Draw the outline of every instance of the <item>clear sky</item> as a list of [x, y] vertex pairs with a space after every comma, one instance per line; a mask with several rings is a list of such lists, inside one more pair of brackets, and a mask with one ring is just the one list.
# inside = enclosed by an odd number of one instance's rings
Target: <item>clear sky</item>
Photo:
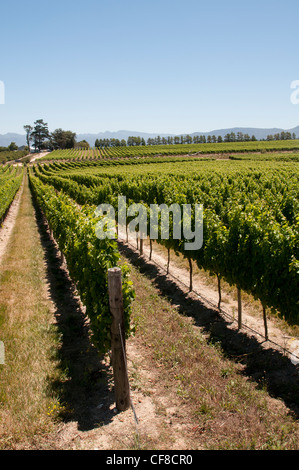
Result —
[[291, 103], [291, 82], [299, 79], [298, 47], [299, 43], [299, 0], [237, 0], [58, 0], [10, 0], [1, 2], [0, 15], [0, 79], [5, 85], [5, 104], [0, 104], [0, 134], [11, 132], [23, 133], [23, 125], [42, 119], [49, 124], [50, 132], [59, 127], [79, 133], [125, 130], [160, 133], [187, 133], [239, 126], [246, 127], [279, 127], [287, 129], [299, 125], [299, 106]]

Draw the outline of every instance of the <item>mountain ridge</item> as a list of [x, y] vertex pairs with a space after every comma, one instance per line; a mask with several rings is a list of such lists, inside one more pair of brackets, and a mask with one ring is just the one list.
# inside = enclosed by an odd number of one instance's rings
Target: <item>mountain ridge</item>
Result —
[[[254, 135], [259, 140], [266, 139], [269, 134], [275, 134], [285, 132], [295, 133], [299, 139], [299, 125], [291, 129], [275, 128], [236, 127], [218, 129], [202, 132], [194, 132], [188, 134], [192, 137], [199, 135], [203, 135], [207, 137], [209, 135], [221, 136], [223, 138], [226, 134], [234, 132], [236, 134], [241, 131], [244, 134]], [[85, 140], [93, 147], [96, 139], [108, 139], [113, 138], [121, 140], [123, 139], [127, 140], [131, 136], [138, 136], [142, 137], [146, 140], [149, 138], [153, 138], [158, 136], [162, 137], [188, 135], [187, 133], [174, 134], [172, 133], [151, 133], [135, 131], [121, 130], [116, 131], [107, 131], [95, 133], [77, 133], [77, 141]], [[26, 145], [26, 138], [25, 134], [11, 133], [7, 133], [5, 134], [0, 134], [0, 146], [8, 146], [11, 142], [15, 142], [19, 146]]]

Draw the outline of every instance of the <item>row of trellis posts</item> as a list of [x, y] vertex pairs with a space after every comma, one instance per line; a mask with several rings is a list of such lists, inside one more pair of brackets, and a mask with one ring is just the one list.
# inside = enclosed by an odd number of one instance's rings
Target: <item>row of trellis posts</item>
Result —
[[[129, 408], [131, 404], [129, 383], [127, 365], [124, 326], [121, 269], [117, 267], [108, 269], [108, 279], [109, 301], [110, 309], [112, 317], [111, 336], [111, 346], [112, 364], [114, 379], [114, 385], [116, 406], [119, 411], [123, 411]], [[242, 329], [242, 306], [241, 289], [237, 288], [238, 314], [238, 329]], [[193, 291], [193, 269], [192, 260], [188, 258], [189, 266], [189, 291]], [[137, 249], [142, 257], [143, 253], [143, 239], [139, 237], [137, 232], [136, 239]], [[263, 305], [263, 316], [265, 332], [265, 339], [268, 340], [268, 331], [266, 313], [265, 307]], [[219, 296], [218, 305], [218, 309], [221, 310], [221, 279], [217, 275], [218, 283], [218, 292]], [[168, 249], [168, 255], [166, 272], [169, 274], [170, 257], [170, 249]], [[149, 260], [152, 260], [152, 251], [153, 247], [152, 240], [150, 240], [150, 247]], [[128, 233], [126, 240], [128, 244]]]

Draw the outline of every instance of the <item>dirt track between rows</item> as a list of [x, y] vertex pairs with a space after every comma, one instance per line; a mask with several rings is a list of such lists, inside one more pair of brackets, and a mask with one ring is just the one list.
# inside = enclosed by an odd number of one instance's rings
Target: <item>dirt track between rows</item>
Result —
[[14, 200], [11, 205], [7, 214], [0, 228], [0, 263], [2, 263], [3, 257], [6, 251], [7, 247], [9, 243], [11, 234], [14, 227], [18, 212], [23, 191], [23, 182], [16, 195]]
[[[127, 343], [128, 367], [131, 382], [133, 386], [131, 392], [132, 403], [138, 419], [138, 426], [135, 422], [133, 410], [130, 409], [123, 413], [118, 413], [115, 407], [112, 385], [111, 368], [107, 357], [100, 362], [96, 354], [91, 353], [90, 345], [82, 334], [81, 308], [84, 315], [84, 309], [75, 295], [66, 265], [62, 264], [57, 246], [48, 231], [44, 231], [42, 219], [38, 218], [46, 258], [45, 263], [47, 270], [47, 299], [51, 304], [58, 326], [72, 327], [71, 333], [65, 335], [69, 342], [64, 345], [65, 359], [69, 364], [73, 363], [79, 376], [73, 375], [66, 386], [72, 386], [69, 404], [72, 409], [71, 417], [58, 425], [55, 433], [39, 444], [40, 448], [63, 449], [123, 449], [138, 447], [138, 432], [142, 435], [148, 446], [155, 445], [164, 437], [160, 448], [180, 449], [200, 448], [201, 441], [188, 408], [166, 381], [164, 367], [158, 368], [152, 357], [152, 352], [143, 342], [142, 337], [131, 337]], [[211, 307], [210, 302], [217, 304], [217, 290], [198, 275], [193, 276], [193, 289], [201, 295], [194, 292], [188, 293], [189, 271], [177, 264], [175, 258], [171, 258], [169, 275], [164, 275], [167, 259], [164, 251], [154, 247], [152, 261], [148, 261], [149, 246], [144, 244], [144, 257], [133, 247], [124, 248], [123, 253], [132, 264], [140, 262], [144, 269], [152, 270], [152, 282], [163, 295], [168, 291], [169, 297], [179, 306], [195, 311], [200, 304], [205, 305], [206, 317], [200, 320], [214, 323], [216, 318], [210, 318], [211, 310], [217, 317], [217, 309]], [[0, 231], [0, 262], [9, 244], [10, 236], [14, 227], [23, 191], [22, 185]], [[262, 319], [250, 314], [250, 307], [244, 305], [243, 316], [244, 325], [263, 332]], [[269, 319], [269, 335], [277, 344], [281, 339], [283, 348], [289, 338]], [[225, 293], [223, 300], [225, 307], [233, 318], [236, 301], [232, 295]], [[234, 337], [244, 335], [236, 332], [236, 322], [227, 322], [225, 332], [233, 331]], [[264, 341], [260, 335], [258, 339], [261, 348], [270, 351], [274, 344]], [[149, 302], [142, 284], [139, 290], [140, 303]], [[89, 385], [88, 391], [83, 379], [88, 377], [91, 381], [95, 375], [97, 386]], [[280, 400], [273, 400], [273, 406], [281, 406]], [[74, 329], [75, 315], [78, 315], [78, 326]], [[280, 378], [285, 372], [279, 369]]]
[[[242, 308], [242, 325], [245, 331], [250, 335], [254, 335], [264, 348], [276, 348], [286, 354], [295, 365], [299, 364], [299, 338], [293, 336], [282, 330], [277, 321], [269, 315], [267, 319], [268, 333], [269, 341], [265, 341], [264, 332], [264, 324], [260, 305], [245, 298]], [[189, 297], [201, 298], [207, 305], [217, 309], [218, 299], [218, 293], [216, 285], [207, 278], [209, 277], [198, 273], [193, 276], [193, 291]], [[173, 279], [180, 287], [182, 286], [188, 293], [189, 279], [189, 272], [178, 260], [177, 256], [172, 253], [169, 269], [169, 277]], [[143, 247], [143, 253], [147, 263], [157, 265], [161, 274], [165, 273], [167, 269], [167, 255], [166, 250], [155, 244], [153, 249], [151, 262], [149, 259], [150, 253], [149, 241], [146, 241]], [[223, 314], [228, 316], [232, 320], [231, 324], [231, 328], [237, 330], [237, 307], [236, 292], [231, 290], [227, 291], [223, 290], [221, 307]], [[138, 251], [135, 237], [129, 237], [129, 246], [137, 253]], [[122, 235], [122, 243], [126, 239], [124, 232]]]

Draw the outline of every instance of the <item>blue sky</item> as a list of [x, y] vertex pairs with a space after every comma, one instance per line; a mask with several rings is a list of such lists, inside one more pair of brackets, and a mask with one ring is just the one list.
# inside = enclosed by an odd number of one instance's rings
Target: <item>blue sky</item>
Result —
[[0, 134], [11, 132], [23, 133], [23, 124], [31, 124], [37, 119], [45, 119], [51, 131], [59, 127], [79, 133], [124, 130], [160, 133], [187, 133], [239, 126], [248, 127], [272, 127], [291, 128], [299, 125], [299, 107], [290, 102], [291, 82], [299, 79], [298, 42], [298, 0], [205, 1], [197, 0], [77, 0], [25, 1], [11, 0], [0, 5], [0, 79], [5, 85], [5, 104], [0, 105]]

